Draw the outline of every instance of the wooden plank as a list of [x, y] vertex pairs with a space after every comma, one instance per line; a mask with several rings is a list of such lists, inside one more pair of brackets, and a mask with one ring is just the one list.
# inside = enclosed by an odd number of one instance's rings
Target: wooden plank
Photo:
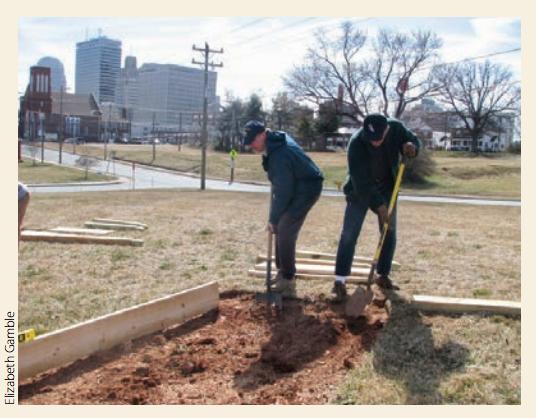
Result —
[[149, 227], [145, 224], [137, 221], [130, 221], [113, 219], [101, 218], [93, 218], [92, 222], [118, 224], [133, 225], [140, 226], [146, 229]]
[[[327, 260], [307, 258], [296, 258], [296, 263], [298, 264], [319, 265], [323, 265], [335, 267], [335, 260]], [[368, 263], [358, 262], [354, 262], [351, 266], [358, 268], [369, 268], [370, 264]], [[259, 254], [256, 259], [256, 263], [266, 262], [267, 258], [266, 255]], [[272, 257], [272, 261], [275, 262], [275, 257]]]
[[18, 350], [19, 356], [19, 379], [25, 379], [47, 370], [65, 365], [76, 360], [115, 346], [123, 342], [155, 332], [195, 317], [217, 307], [219, 299], [218, 286], [216, 281], [207, 284], [116, 312], [57, 331], [39, 336], [32, 341], [20, 345]]
[[72, 234], [93, 235], [105, 235], [109, 234], [113, 232], [112, 230], [96, 229], [77, 228], [71, 227], [56, 227], [47, 231], [64, 234]]
[[[297, 273], [295, 277], [300, 280], [312, 280], [327, 281], [331, 282], [335, 280], [335, 275], [315, 275], [309, 274]], [[367, 284], [367, 278], [363, 277], [353, 277], [347, 277], [346, 282], [348, 284]], [[266, 271], [249, 269], [247, 274], [252, 277], [261, 278], [266, 278]], [[271, 276], [275, 276], [275, 273]]]
[[[296, 269], [298, 273], [317, 275], [335, 275], [334, 269], [335, 270], [334, 266], [302, 264], [296, 263]], [[350, 276], [363, 276], [368, 277], [370, 268], [352, 268]], [[259, 270], [266, 271], [266, 262], [255, 264], [255, 270]]]
[[108, 223], [104, 223], [88, 221], [89, 222], [85, 222], [85, 227], [90, 228], [102, 229], [123, 230], [138, 230], [142, 231], [146, 229], [144, 228], [136, 225], [116, 224]]
[[41, 231], [23, 230], [20, 238], [24, 241], [40, 241], [58, 243], [96, 244], [111, 245], [143, 246], [144, 241], [139, 239], [134, 239], [123, 237], [110, 237], [68, 234], [55, 233], [46, 231]]
[[[317, 260], [335, 260], [337, 255], [333, 254], [319, 252], [303, 250], [296, 250], [296, 257], [303, 258], [309, 258]], [[354, 262], [366, 263], [370, 264], [372, 261], [371, 257], [358, 256], [354, 258]], [[400, 268], [400, 263], [394, 260], [393, 259], [392, 266], [394, 268]]]
[[454, 313], [485, 312], [510, 315], [521, 315], [521, 303], [501, 300], [470, 299], [435, 296], [419, 295], [413, 295], [410, 299], [411, 305], [420, 310]]

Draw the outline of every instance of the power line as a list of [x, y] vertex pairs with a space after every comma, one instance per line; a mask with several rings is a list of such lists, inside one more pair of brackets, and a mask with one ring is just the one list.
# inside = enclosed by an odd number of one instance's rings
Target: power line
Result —
[[257, 24], [261, 22], [270, 19], [268, 18], [259, 18], [252, 21], [248, 22], [233, 29], [229, 31], [224, 33], [224, 35], [234, 33], [253, 25]]
[[465, 62], [474, 61], [485, 58], [507, 54], [515, 52], [521, 51], [521, 48], [517, 48], [503, 51], [498, 51], [479, 56], [469, 57], [454, 61], [450, 62], [442, 63], [435, 65], [431, 65], [425, 66], [415, 71], [416, 72], [422, 71], [427, 69], [455, 64]]
[[[307, 27], [303, 31], [298, 33], [298, 35], [307, 33], [306, 35], [298, 37], [294, 36], [290, 39], [285, 40], [285, 45], [294, 44], [308, 38], [311, 38], [312, 34], [309, 32], [312, 30], [318, 30], [322, 29], [331, 28], [331, 30], [327, 33], [330, 33], [339, 28], [341, 24], [347, 21], [358, 23], [362, 23], [368, 21], [375, 20], [378, 18], [366, 18], [364, 19], [355, 20], [349, 19], [340, 19], [335, 22], [333, 22], [322, 24], [317, 24]], [[259, 39], [263, 38], [270, 35], [272, 38], [266, 42], [261, 43], [255, 46], [258, 48], [273, 43], [273, 36], [278, 34], [280, 32], [285, 28], [280, 28], [280, 29], [267, 33], [260, 35], [253, 39], [252, 43], [254, 43]], [[250, 41], [245, 41], [240, 44], [242, 45], [246, 44]], [[261, 49], [257, 49], [258, 53], [264, 52]], [[245, 55], [245, 53], [237, 56], [239, 57]]]
[[272, 35], [275, 33], [284, 31], [296, 26], [301, 26], [306, 22], [319, 18], [315, 17], [309, 17], [300, 20], [296, 22], [293, 22], [289, 24], [275, 30], [268, 31], [268, 32], [257, 35], [248, 39], [238, 41], [229, 43], [229, 46], [239, 45], [243, 45], [256, 40], [264, 37], [268, 35]]

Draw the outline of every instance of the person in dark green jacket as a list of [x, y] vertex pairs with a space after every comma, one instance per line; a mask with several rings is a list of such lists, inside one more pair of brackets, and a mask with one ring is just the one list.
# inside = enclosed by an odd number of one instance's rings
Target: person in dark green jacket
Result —
[[[335, 272], [336, 276], [333, 291], [336, 301], [343, 301], [347, 295], [345, 283], [346, 277], [350, 274], [357, 240], [368, 209], [377, 214], [381, 234], [384, 223], [387, 219], [389, 201], [392, 194], [401, 155], [411, 158], [416, 157], [421, 145], [419, 139], [400, 121], [386, 117], [380, 114], [371, 114], [366, 117], [361, 128], [351, 137], [347, 151], [348, 167], [348, 176], [343, 189], [347, 203], [337, 254]], [[384, 288], [392, 289], [397, 287], [389, 277], [396, 244], [396, 207], [395, 205], [377, 268], [376, 284]]]
[[244, 144], [250, 146], [256, 153], [262, 153], [262, 164], [272, 186], [271, 205], [267, 229], [276, 235], [275, 255], [278, 272], [274, 282], [274, 291], [281, 293], [283, 297], [296, 297], [295, 282], [296, 267], [295, 262], [296, 242], [301, 228], [309, 211], [317, 201], [322, 191], [323, 175], [321, 171], [317, 166], [288, 134], [284, 132], [267, 130], [263, 123], [254, 120], [248, 122], [245, 126]]

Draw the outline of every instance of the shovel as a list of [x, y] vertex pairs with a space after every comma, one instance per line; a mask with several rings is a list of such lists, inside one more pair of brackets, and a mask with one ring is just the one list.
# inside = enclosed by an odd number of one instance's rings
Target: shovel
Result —
[[391, 197], [389, 205], [387, 218], [384, 224], [380, 240], [370, 267], [366, 288], [358, 287], [348, 299], [345, 308], [345, 312], [347, 316], [355, 318], [359, 317], [371, 302], [373, 298], [373, 293], [371, 289], [374, 275], [388, 230], [394, 207], [395, 206], [399, 191], [403, 174], [405, 169], [405, 163], [403, 159], [399, 166], [394, 188]]
[[[268, 230], [268, 244], [267, 255], [266, 278], [266, 293], [258, 292], [256, 293], [255, 298], [257, 302], [265, 302], [269, 306], [275, 306], [278, 310], [282, 310], [282, 295], [279, 293], [273, 292], [271, 286], [272, 282], [271, 275], [272, 258], [273, 236], [272, 232]], [[272, 189], [270, 192], [270, 207], [271, 207], [273, 196]]]

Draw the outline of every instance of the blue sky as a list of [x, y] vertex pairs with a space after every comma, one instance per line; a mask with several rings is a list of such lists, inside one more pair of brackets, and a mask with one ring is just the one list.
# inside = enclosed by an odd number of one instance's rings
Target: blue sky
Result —
[[[189, 66], [193, 57], [198, 61], [201, 57], [190, 49], [194, 43], [199, 47], [206, 41], [215, 49], [224, 48], [224, 54], [214, 56], [214, 61], [222, 61], [225, 67], [218, 69], [218, 94], [224, 96], [225, 91], [230, 91], [241, 98], [255, 92], [268, 100], [282, 89], [281, 76], [302, 61], [306, 48], [312, 44], [312, 35], [316, 29], [322, 28], [333, 35], [342, 21], [349, 20], [356, 22], [371, 36], [380, 28], [386, 27], [406, 31], [418, 29], [432, 29], [443, 39], [442, 56], [447, 62], [521, 47], [521, 24], [518, 18], [445, 18], [329, 17], [258, 17], [171, 17], [155, 18], [133, 17], [79, 17], [65, 18], [24, 17], [19, 19], [19, 42], [18, 91], [24, 91], [29, 77], [29, 67], [36, 64], [40, 58], [47, 55], [56, 57], [64, 63], [68, 86], [74, 91], [75, 43], [96, 36], [100, 28], [102, 35], [122, 41], [123, 55], [136, 55], [139, 65], [148, 62], [171, 63]], [[521, 78], [521, 52], [499, 55], [491, 59], [511, 66], [516, 78]]]

